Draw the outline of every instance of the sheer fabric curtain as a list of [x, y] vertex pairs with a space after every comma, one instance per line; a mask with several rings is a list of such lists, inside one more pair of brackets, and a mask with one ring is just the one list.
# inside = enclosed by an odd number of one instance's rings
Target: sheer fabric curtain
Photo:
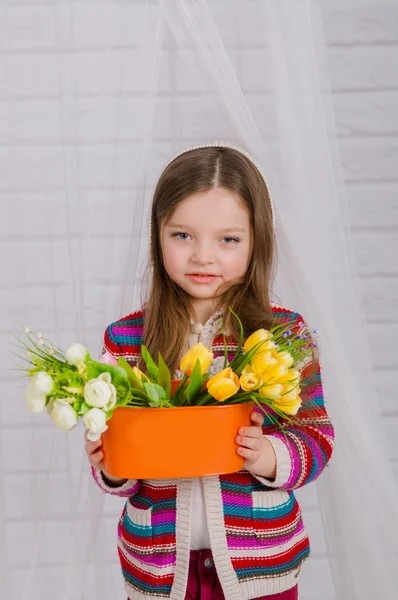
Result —
[[[304, 567], [302, 597], [344, 600], [373, 600], [376, 596], [394, 597], [397, 587], [397, 489], [389, 465], [357, 289], [343, 179], [341, 173], [323, 39], [322, 2], [311, 0], [227, 0], [180, 0], [89, 2], [66, 0], [32, 7], [28, 1], [1, 7], [4, 26], [3, 47], [9, 54], [1, 84], [7, 120], [3, 193], [7, 252], [3, 266], [5, 327], [15, 330], [16, 318], [64, 347], [75, 340], [87, 345], [93, 355], [99, 354], [105, 325], [139, 306], [147, 245], [147, 220], [153, 188], [164, 164], [183, 147], [221, 140], [240, 146], [256, 157], [267, 179], [276, 209], [279, 267], [273, 299], [300, 312], [320, 333], [326, 401], [337, 433], [335, 454], [319, 482], [298, 494], [314, 534], [314, 556]], [[31, 417], [23, 406], [23, 380], [16, 383], [7, 370], [1, 415], [1, 588], [2, 598], [88, 600], [124, 597], [116, 552], [116, 524], [123, 502], [102, 496], [91, 481], [80, 427], [68, 435], [55, 430], [45, 416]], [[17, 362], [4, 352], [4, 362], [9, 368]]]

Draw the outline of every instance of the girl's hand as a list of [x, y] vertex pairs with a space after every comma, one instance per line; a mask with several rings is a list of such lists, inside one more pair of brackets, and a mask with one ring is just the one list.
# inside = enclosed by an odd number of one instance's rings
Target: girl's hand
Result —
[[250, 417], [254, 426], [240, 428], [236, 441], [239, 446], [237, 452], [245, 458], [244, 468], [254, 474], [273, 480], [275, 480], [276, 474], [276, 457], [272, 445], [267, 439], [263, 437], [263, 433], [262, 426], [264, 422], [264, 417], [261, 413], [253, 412]]
[[237, 452], [245, 458], [244, 468], [248, 469], [260, 459], [262, 452], [263, 444], [262, 440], [263, 436], [262, 426], [264, 422], [264, 416], [258, 412], [253, 412], [250, 417], [251, 420], [254, 425], [251, 427], [244, 427], [240, 428], [235, 442], [239, 445]]
[[85, 449], [91, 466], [101, 471], [104, 479], [105, 483], [111, 487], [117, 487], [121, 485], [127, 481], [126, 479], [122, 479], [111, 475], [105, 470], [104, 459], [104, 455], [102, 449], [102, 442], [101, 438], [96, 442], [89, 441], [87, 437], [87, 429], [84, 434], [86, 442]]
[[95, 442], [89, 441], [87, 437], [87, 429], [84, 435], [86, 441], [85, 448], [91, 466], [102, 471], [105, 471], [104, 461], [104, 455], [102, 449], [102, 441], [101, 439]]

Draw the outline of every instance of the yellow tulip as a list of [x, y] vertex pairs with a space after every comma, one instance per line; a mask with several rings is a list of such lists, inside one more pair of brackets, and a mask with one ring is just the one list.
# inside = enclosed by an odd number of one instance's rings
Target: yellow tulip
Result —
[[299, 396], [301, 390], [300, 390], [299, 386], [296, 387], [292, 389], [292, 388], [288, 386], [282, 386], [285, 388], [281, 397], [281, 402], [289, 403], [292, 402], [296, 401]]
[[271, 351], [271, 352], [275, 351], [277, 347], [275, 343], [272, 341], [267, 341], [259, 348], [259, 352], [267, 352]]
[[257, 354], [253, 357], [251, 362], [253, 369], [258, 376], [262, 377], [265, 372], [268, 368], [273, 366], [277, 364], [278, 362], [272, 355], [270, 352], [262, 352]]
[[240, 378], [240, 385], [243, 390], [249, 392], [247, 391], [257, 390], [261, 383], [261, 379], [257, 374], [252, 371], [247, 371], [247, 368], [245, 368]]
[[273, 403], [273, 406], [277, 409], [286, 414], [291, 415], [296, 415], [298, 411], [301, 406], [302, 402], [300, 397], [297, 397], [297, 399], [288, 404], [283, 404], [279, 399], [278, 401]]
[[301, 376], [299, 371], [291, 369], [289, 369], [286, 374], [282, 375], [278, 380], [282, 383], [288, 383], [290, 382], [293, 386], [298, 384], [300, 381]]
[[[250, 336], [249, 337], [244, 344], [244, 348], [245, 352], [249, 352], [252, 348], [261, 342], [265, 342], [271, 339], [272, 336], [270, 332], [264, 329], [259, 329]], [[258, 349], [262, 351], [264, 350], [263, 346], [266, 344], [262, 344]]]
[[271, 366], [263, 373], [262, 380], [263, 384], [272, 384], [279, 383], [282, 379], [288, 372], [287, 368], [282, 364], [278, 363]]
[[200, 343], [197, 343], [189, 349], [182, 359], [180, 365], [180, 369], [187, 377], [191, 376], [197, 360], [201, 361], [200, 362], [201, 368], [201, 373], [204, 374], [207, 370], [211, 363], [213, 358], [213, 354], [207, 347]]
[[288, 368], [290, 368], [293, 364], [294, 360], [290, 353], [286, 351], [281, 351], [276, 354], [276, 359], [283, 364]]
[[139, 369], [135, 366], [134, 365], [133, 369], [134, 372], [139, 381], [144, 382], [149, 382], [149, 378]]
[[283, 386], [280, 384], [274, 384], [270, 385], [264, 385], [260, 387], [259, 392], [262, 396], [271, 400], [279, 400], [281, 399], [281, 395], [283, 392]]
[[[265, 386], [260, 388], [260, 392], [263, 396], [273, 400], [271, 408], [273, 407], [288, 415], [296, 415], [302, 403], [302, 400], [299, 395], [300, 389], [298, 386], [293, 389], [291, 387], [284, 385], [277, 384], [274, 386]], [[280, 398], [274, 397], [268, 392], [270, 387], [279, 388], [283, 388], [280, 390]]]
[[235, 394], [239, 391], [239, 381], [238, 376], [234, 373], [230, 367], [228, 367], [215, 375], [215, 376], [208, 380], [207, 387], [209, 394], [218, 401], [222, 402]]

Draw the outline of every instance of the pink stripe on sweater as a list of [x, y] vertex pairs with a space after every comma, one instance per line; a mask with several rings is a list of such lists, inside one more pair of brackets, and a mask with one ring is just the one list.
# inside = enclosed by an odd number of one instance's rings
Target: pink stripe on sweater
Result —
[[124, 326], [118, 326], [120, 327], [114, 326], [113, 329], [113, 333], [116, 335], [130, 337], [137, 336], [141, 336], [143, 331], [143, 327], [144, 326], [140, 325], [135, 327], [133, 326], [126, 327]]
[[152, 525], [156, 526], [157, 525], [163, 524], [170, 523], [174, 524], [176, 521], [176, 511], [174, 510], [161, 510], [163, 511], [156, 512], [152, 514]]
[[222, 492], [223, 503], [227, 503], [235, 506], [237, 505], [247, 507], [251, 507], [252, 503], [251, 496], [247, 494], [238, 493], [240, 494], [234, 494], [226, 492]]

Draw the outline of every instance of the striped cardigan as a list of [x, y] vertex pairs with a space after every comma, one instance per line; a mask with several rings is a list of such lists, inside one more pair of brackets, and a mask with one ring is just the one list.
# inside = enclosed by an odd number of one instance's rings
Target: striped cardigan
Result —
[[[318, 477], [328, 462], [333, 450], [334, 432], [325, 408], [319, 369], [303, 375], [306, 391], [312, 402], [304, 402], [299, 412], [300, 426], [287, 426], [287, 437], [271, 429], [271, 422], [264, 422], [263, 432], [274, 448], [277, 460], [276, 480], [253, 475], [244, 469], [234, 474], [202, 477], [211, 547], [216, 567], [226, 600], [242, 600], [280, 593], [295, 586], [298, 582], [303, 561], [309, 556], [310, 548], [300, 509], [293, 490], [313, 481]], [[173, 600], [184, 600], [189, 563], [193, 479], [143, 480], [129, 480], [118, 488], [108, 487], [100, 471], [93, 469], [94, 479], [104, 492], [126, 497], [127, 501], [119, 521], [118, 534], [118, 551], [127, 594], [130, 600], [169, 598]], [[122, 356], [132, 364], [137, 362], [143, 338], [143, 312], [139, 311], [109, 325], [104, 335], [104, 349], [115, 357]], [[305, 327], [299, 314], [273, 307], [274, 314], [284, 321], [290, 321], [293, 332], [301, 332]], [[217, 334], [210, 344], [219, 365], [224, 353], [223, 338]], [[237, 346], [233, 338], [227, 338], [228, 352], [231, 358]]]

